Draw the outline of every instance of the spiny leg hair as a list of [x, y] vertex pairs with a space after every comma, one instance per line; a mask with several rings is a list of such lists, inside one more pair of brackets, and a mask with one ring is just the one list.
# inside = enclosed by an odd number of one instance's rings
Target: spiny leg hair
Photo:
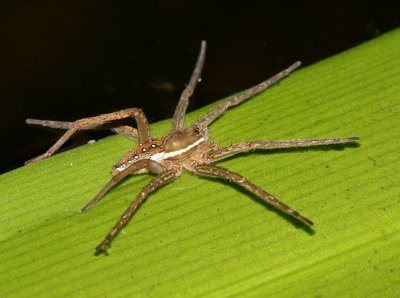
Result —
[[319, 146], [345, 143], [358, 141], [360, 137], [346, 137], [344, 138], [337, 138], [315, 139], [282, 140], [264, 140], [244, 142], [233, 144], [210, 153], [209, 158], [209, 162], [213, 163], [214, 162], [225, 159], [237, 154], [259, 149], [264, 150], [269, 150], [281, 148], [297, 148], [315, 146]]
[[[147, 119], [141, 109], [133, 108], [129, 109], [125, 109], [117, 112], [110, 113], [88, 118], [81, 119], [73, 123], [58, 141], [48, 150], [43, 154], [31, 160], [27, 161], [27, 163], [32, 163], [53, 155], [69, 138], [79, 130], [84, 129], [92, 129], [97, 127], [105, 123], [113, 121], [127, 118], [134, 117], [137, 123], [139, 137], [140, 143], [151, 139], [148, 123]], [[27, 123], [38, 124], [41, 120], [45, 126], [50, 126], [52, 121], [44, 120], [28, 119]], [[62, 126], [61, 122], [53, 124]]]
[[201, 176], [218, 178], [227, 180], [231, 181], [244, 188], [256, 195], [264, 201], [272, 205], [293, 217], [299, 220], [308, 225], [313, 225], [313, 222], [302, 215], [270, 194], [250, 182], [242, 176], [236, 173], [224, 168], [212, 165], [207, 165], [204, 164], [196, 166], [195, 170], [196, 174]]
[[189, 83], [183, 91], [174, 113], [173, 120], [173, 125], [174, 129], [183, 128], [186, 111], [189, 101], [190, 96], [192, 95], [199, 81], [203, 67], [205, 59], [206, 49], [206, 41], [201, 41], [201, 47], [199, 55], [193, 72]]
[[111, 242], [116, 236], [119, 232], [128, 222], [131, 217], [150, 194], [155, 191], [159, 188], [168, 183], [174, 180], [180, 176], [181, 172], [174, 170], [170, 170], [161, 173], [156, 176], [151, 182], [144, 187], [121, 217], [117, 223], [110, 231], [105, 238], [96, 248], [97, 251], [105, 251]]
[[258, 84], [239, 94], [232, 97], [226, 101], [220, 104], [216, 107], [208, 112], [199, 119], [196, 123], [199, 126], [203, 128], [208, 127], [210, 123], [211, 123], [220, 116], [230, 107], [235, 106], [241, 103], [259, 93], [265, 90], [282, 79], [287, 76], [301, 65], [301, 61], [298, 61], [286, 69], [282, 71], [268, 79]]

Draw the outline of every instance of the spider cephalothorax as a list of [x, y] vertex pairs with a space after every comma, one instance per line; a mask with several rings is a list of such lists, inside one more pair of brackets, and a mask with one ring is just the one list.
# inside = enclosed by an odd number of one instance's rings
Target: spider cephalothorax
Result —
[[[82, 208], [82, 212], [87, 210], [104, 196], [110, 188], [127, 176], [148, 173], [156, 174], [154, 179], [144, 187], [105, 238], [96, 248], [99, 251], [105, 250], [118, 233], [126, 224], [145, 199], [154, 191], [169, 182], [174, 180], [180, 176], [184, 169], [198, 175], [226, 179], [241, 186], [270, 204], [308, 225], [313, 225], [311, 221], [240, 175], [222, 167], [215, 166], [214, 163], [240, 153], [258, 149], [267, 149], [300, 147], [335, 144], [358, 141], [358, 137], [318, 139], [282, 140], [276, 141], [266, 140], [252, 141], [233, 144], [227, 147], [220, 148], [216, 142], [209, 142], [209, 124], [225, 112], [229, 107], [237, 105], [263, 91], [286, 76], [301, 65], [299, 61], [267, 80], [227, 100], [208, 112], [197, 120], [194, 124], [184, 128], [183, 123], [189, 99], [199, 80], [205, 57], [206, 44], [203, 40], [197, 62], [189, 83], [183, 92], [176, 108], [173, 119], [173, 130], [167, 133], [159, 140], [153, 139], [150, 133], [148, 123], [144, 114], [140, 109], [134, 108], [127, 109], [116, 112], [79, 120], [75, 122], [69, 122], [27, 119], [27, 123], [51, 127], [68, 129], [66, 133], [44, 154], [28, 162], [34, 162], [50, 156], [56, 152], [71, 136], [79, 130], [97, 128], [106, 123], [115, 123], [114, 132], [125, 135], [139, 142], [136, 146], [120, 159], [112, 169], [112, 178], [100, 191], [95, 197]], [[134, 117], [137, 124], [137, 129], [126, 126], [120, 126], [115, 120]]]

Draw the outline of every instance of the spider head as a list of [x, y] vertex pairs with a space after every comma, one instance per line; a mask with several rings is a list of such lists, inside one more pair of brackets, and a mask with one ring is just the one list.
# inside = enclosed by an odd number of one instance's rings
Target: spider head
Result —
[[201, 144], [207, 141], [209, 136], [208, 129], [202, 129], [196, 125], [191, 125], [189, 127], [177, 130], [174, 130], [168, 133], [162, 138], [162, 142], [165, 154], [167, 155], [169, 159], [177, 159], [184, 158], [192, 154], [197, 148]]
[[[124, 156], [113, 166], [112, 171], [113, 177], [120, 172], [123, 171], [129, 167], [133, 166], [135, 167], [137, 162], [142, 160], [151, 159], [157, 161], [157, 158], [163, 150], [160, 140], [155, 140], [151, 139], [137, 145], [133, 148]], [[137, 168], [134, 173], [137, 174], [147, 173], [148, 172], [147, 168]]]

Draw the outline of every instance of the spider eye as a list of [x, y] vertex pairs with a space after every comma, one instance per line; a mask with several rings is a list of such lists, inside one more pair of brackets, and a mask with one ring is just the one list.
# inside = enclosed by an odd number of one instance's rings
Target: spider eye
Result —
[[199, 127], [195, 127], [194, 130], [194, 131], [196, 134], [200, 134], [200, 128]]

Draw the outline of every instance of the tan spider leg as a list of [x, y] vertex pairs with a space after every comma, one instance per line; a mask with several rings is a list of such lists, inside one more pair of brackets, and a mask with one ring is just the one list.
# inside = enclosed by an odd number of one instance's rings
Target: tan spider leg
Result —
[[248, 181], [242, 176], [234, 172], [228, 170], [224, 168], [211, 165], [199, 165], [195, 167], [195, 173], [201, 176], [212, 177], [226, 179], [233, 182], [242, 187], [253, 193], [259, 197], [264, 201], [272, 205], [293, 217], [299, 220], [308, 225], [313, 225], [313, 222], [300, 214], [299, 213], [270, 194]]
[[123, 126], [119, 126], [111, 129], [114, 133], [123, 135], [133, 140], [138, 142], [139, 141], [139, 137], [138, 130], [130, 126], [125, 125]]
[[129, 207], [124, 213], [114, 227], [113, 227], [105, 238], [96, 248], [97, 251], [101, 251], [105, 250], [110, 243], [116, 236], [119, 232], [127, 223], [135, 212], [140, 206], [147, 197], [153, 192], [159, 188], [175, 179], [180, 176], [181, 172], [176, 170], [170, 170], [161, 173], [156, 176], [150, 183], [146, 185], [136, 197]]
[[237, 143], [210, 153], [208, 161], [213, 162], [219, 161], [240, 153], [247, 152], [252, 150], [261, 149], [294, 148], [316, 146], [336, 144], [340, 144], [350, 142], [354, 142], [359, 140], [359, 137], [347, 137], [343, 138], [338, 138], [316, 139], [309, 139], [287, 140], [276, 140], [278, 141], [264, 140], [254, 141]]
[[213, 109], [209, 111], [196, 122], [196, 124], [203, 128], [208, 127], [210, 123], [220, 116], [230, 107], [237, 105], [259, 93], [263, 91], [269, 87], [282, 79], [287, 76], [301, 65], [301, 62], [297, 61], [291, 66], [268, 79], [235, 96], [220, 104]]
[[140, 160], [135, 163], [131, 165], [131, 166], [120, 172], [116, 175], [97, 193], [95, 197], [84, 206], [81, 210], [81, 212], [85, 212], [89, 209], [95, 204], [100, 201], [105, 194], [116, 184], [128, 175], [133, 174], [137, 171], [144, 168], [149, 164], [149, 160]]
[[[148, 122], [142, 110], [135, 108], [131, 108], [129, 109], [125, 109], [120, 111], [82, 119], [75, 122], [72, 125], [56, 143], [47, 151], [43, 154], [35, 158], [28, 161], [27, 163], [35, 162], [50, 156], [56, 152], [71, 136], [79, 130], [84, 129], [93, 129], [100, 125], [107, 123], [111, 121], [118, 120], [131, 117], [135, 117], [138, 127], [139, 141], [144, 142], [150, 139], [151, 137], [148, 126]], [[29, 119], [29, 122], [33, 123], [34, 119]], [[37, 123], [43, 120], [36, 120]], [[52, 121], [48, 121], [49, 124]]]
[[67, 129], [72, 128], [75, 122], [61, 121], [46, 120], [34, 119], [28, 119], [30, 118], [26, 119], [26, 123], [32, 125], [36, 125], [53, 128], [58, 129]]
[[174, 129], [183, 128], [184, 124], [184, 120], [187, 107], [189, 103], [189, 98], [193, 93], [199, 80], [201, 74], [205, 59], [206, 47], [206, 41], [201, 41], [201, 47], [199, 55], [193, 72], [189, 83], [183, 91], [180, 97], [180, 99], [174, 113], [173, 120], [173, 125]]
[[[58, 129], [67, 129], [72, 128], [75, 122], [61, 121], [46, 120], [34, 119], [26, 119], [26, 123], [32, 125], [37, 125]], [[114, 133], [123, 135], [132, 139], [136, 141], [139, 141], [138, 130], [130, 126], [124, 125], [122, 125], [117, 127], [111, 128], [111, 129]], [[85, 128], [80, 128], [83, 129]]]

